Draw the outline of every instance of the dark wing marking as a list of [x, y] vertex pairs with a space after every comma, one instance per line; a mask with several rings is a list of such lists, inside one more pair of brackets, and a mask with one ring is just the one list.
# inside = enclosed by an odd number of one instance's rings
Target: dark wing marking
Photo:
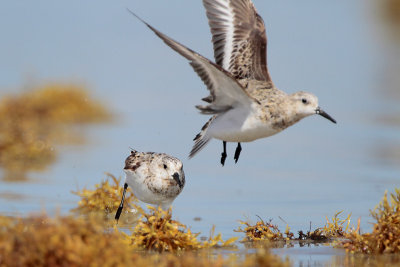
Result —
[[248, 78], [270, 82], [272, 87], [272, 81], [269, 74], [267, 66], [267, 55], [266, 51], [267, 43], [267, 38], [264, 23], [261, 17], [257, 13], [251, 0], [203, 0], [207, 15], [212, 35], [212, 39], [214, 50], [214, 56], [217, 64], [227, 70], [237, 79], [243, 79]]
[[192, 148], [191, 153], [190, 151], [189, 158], [190, 158], [194, 157], [199, 151], [205, 147], [207, 143], [211, 140], [211, 137], [207, 135], [206, 134], [208, 128], [211, 123], [215, 118], [216, 117], [215, 115], [211, 117], [202, 128], [200, 132], [200, 133], [197, 134], [193, 140], [195, 143]]

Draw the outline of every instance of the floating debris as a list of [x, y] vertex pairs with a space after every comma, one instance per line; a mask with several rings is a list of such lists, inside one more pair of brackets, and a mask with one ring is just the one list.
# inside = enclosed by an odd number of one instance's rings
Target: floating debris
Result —
[[358, 252], [369, 254], [378, 253], [376, 254], [387, 253], [400, 253], [400, 189], [395, 189], [395, 194], [391, 194], [390, 204], [387, 197], [387, 192], [385, 192], [383, 199], [373, 211], [371, 211], [371, 216], [376, 220], [371, 233], [360, 234], [360, 219], [358, 222], [358, 226], [349, 233], [345, 235], [346, 240], [338, 244], [338, 247], [342, 247], [346, 249], [346, 251], [353, 253]]

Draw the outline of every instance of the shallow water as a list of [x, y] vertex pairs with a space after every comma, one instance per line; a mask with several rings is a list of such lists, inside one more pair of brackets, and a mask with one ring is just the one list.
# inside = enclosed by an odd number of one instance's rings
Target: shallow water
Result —
[[[239, 226], [238, 220], [272, 219], [283, 230], [287, 222], [293, 231], [319, 227], [324, 225], [326, 216], [331, 217], [337, 211], [351, 212], [354, 224], [361, 217], [361, 230], [371, 231], [369, 212], [381, 199], [385, 191], [400, 187], [400, 83], [399, 78], [400, 46], [380, 17], [379, 6], [373, 1], [337, 1], [326, 4], [319, 1], [253, 1], [266, 24], [268, 37], [268, 63], [273, 80], [278, 87], [288, 92], [304, 90], [317, 94], [322, 108], [338, 121], [337, 126], [320, 117], [312, 116], [274, 137], [242, 144], [243, 149], [239, 162], [233, 164], [233, 154], [236, 144], [228, 144], [228, 157], [224, 168], [219, 163], [222, 146], [220, 141], [213, 141], [192, 160], [187, 159], [195, 135], [208, 118], [199, 114], [194, 107], [208, 93], [188, 64], [127, 12], [126, 7], [134, 10], [157, 28], [207, 57], [212, 58], [209, 30], [201, 1], [122, 1], [114, 3], [108, 1], [59, 3], [43, 0], [40, 5], [25, 1], [2, 3], [0, 24], [3, 40], [0, 44], [0, 96], [51, 81], [60, 81], [84, 83], [113, 110], [117, 118], [115, 123], [81, 129], [88, 141], [85, 145], [58, 147], [60, 153], [55, 164], [42, 172], [32, 172], [26, 182], [0, 181], [0, 212], [10, 215], [27, 214], [45, 209], [51, 213], [60, 210], [65, 213], [75, 206], [78, 198], [70, 192], [83, 187], [91, 188], [105, 178], [104, 171], [122, 177], [124, 160], [132, 148], [141, 151], [166, 152], [183, 160], [187, 182], [184, 190], [174, 203], [174, 217], [206, 236], [214, 223], [224, 238], [241, 235], [232, 231]], [[288, 255], [299, 265], [321, 265], [344, 252], [324, 247], [276, 249], [279, 255]]]

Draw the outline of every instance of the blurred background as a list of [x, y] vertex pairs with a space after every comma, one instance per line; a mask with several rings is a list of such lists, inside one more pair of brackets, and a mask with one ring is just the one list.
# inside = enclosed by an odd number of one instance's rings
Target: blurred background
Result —
[[70, 192], [86, 187], [91, 188], [106, 177], [105, 171], [122, 178], [124, 162], [130, 150], [164, 152], [180, 158], [184, 164], [187, 182], [184, 190], [174, 203], [174, 217], [198, 231], [207, 233], [213, 223], [225, 238], [236, 235], [232, 230], [239, 226], [238, 220], [257, 220], [257, 215], [283, 227], [288, 223], [293, 231], [320, 226], [337, 211], [351, 212], [354, 223], [360, 217], [363, 231], [371, 230], [369, 210], [378, 204], [386, 190], [393, 191], [400, 183], [400, 4], [398, 0], [368, 1], [268, 1], [254, 0], [254, 4], [265, 22], [268, 38], [268, 66], [275, 85], [288, 93], [303, 90], [315, 93], [319, 98], [321, 107], [339, 122], [335, 125], [318, 116], [312, 116], [273, 137], [242, 144], [243, 149], [239, 162], [234, 164], [233, 155], [236, 144], [228, 144], [228, 157], [224, 168], [219, 165], [222, 142], [214, 140], [190, 161], [187, 157], [193, 143], [193, 138], [208, 119], [194, 108], [208, 92], [186, 61], [168, 47], [125, 9], [131, 9], [158, 29], [208, 58], [213, 59], [211, 38], [202, 2], [178, 0], [160, 1], [40, 1], [3, 1], [0, 5], [0, 208], [1, 214], [22, 215], [42, 211], [67, 213], [79, 199]]

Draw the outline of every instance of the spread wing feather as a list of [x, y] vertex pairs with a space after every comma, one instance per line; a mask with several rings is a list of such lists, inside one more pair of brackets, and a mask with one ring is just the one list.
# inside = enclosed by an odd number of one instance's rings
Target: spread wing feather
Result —
[[255, 8], [251, 0], [202, 0], [205, 7], [212, 35], [212, 39], [216, 63], [232, 74], [237, 79], [242, 79], [249, 78], [269, 82], [273, 86], [267, 67], [267, 58], [266, 54], [267, 38], [264, 23], [261, 17], [257, 13]]
[[208, 99], [209, 104], [205, 106], [195, 106], [204, 114], [217, 114], [228, 110], [235, 106], [242, 105], [250, 107], [254, 103], [259, 103], [257, 100], [250, 96], [231, 74], [218, 65], [212, 62], [199, 54], [179, 43], [157, 30], [128, 9], [128, 11], [144, 23], [149, 28], [170, 47], [181, 55], [188, 59], [190, 64], [198, 75], [206, 85], [212, 97]]

